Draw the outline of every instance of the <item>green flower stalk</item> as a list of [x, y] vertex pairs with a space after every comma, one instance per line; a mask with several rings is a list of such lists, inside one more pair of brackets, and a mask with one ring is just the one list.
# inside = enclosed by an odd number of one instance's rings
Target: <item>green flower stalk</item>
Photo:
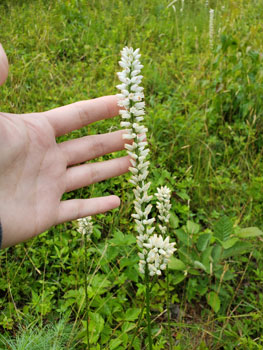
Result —
[[88, 302], [87, 281], [87, 272], [88, 268], [87, 257], [87, 242], [89, 237], [92, 233], [93, 231], [93, 227], [92, 218], [93, 217], [89, 216], [88, 217], [77, 219], [78, 224], [77, 231], [83, 235], [84, 239], [84, 252], [85, 256], [84, 265], [84, 271], [85, 277], [84, 275], [85, 281], [84, 280], [85, 294], [86, 314], [86, 324], [87, 322], [86, 331], [87, 345], [87, 349], [90, 349], [89, 324], [89, 309]]

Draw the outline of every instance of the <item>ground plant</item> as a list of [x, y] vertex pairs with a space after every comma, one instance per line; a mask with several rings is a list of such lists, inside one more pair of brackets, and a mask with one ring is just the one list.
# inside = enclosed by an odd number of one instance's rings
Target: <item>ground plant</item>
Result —
[[[81, 100], [112, 94], [121, 93], [120, 101], [126, 98], [126, 89], [116, 73], [125, 68], [119, 65], [123, 48], [134, 48], [135, 56], [140, 54], [135, 76], [144, 75], [135, 83], [143, 88], [128, 92], [132, 105], [121, 105], [126, 111], [119, 117], [94, 124], [59, 138], [59, 142], [89, 134], [102, 133], [130, 127], [126, 109], [144, 101], [132, 115], [132, 133], [125, 151], [103, 157], [107, 159], [130, 152], [145, 157], [148, 185], [137, 179], [136, 163], [131, 164], [130, 174], [108, 180], [64, 195], [65, 199], [117, 194], [121, 199], [121, 207], [106, 214], [100, 214], [85, 223], [76, 221], [59, 225], [25, 243], [0, 251], [0, 349], [43, 349], [138, 350], [145, 349], [206, 350], [263, 349], [263, 232], [263, 103], [263, 85], [262, 2], [238, 0], [147, 0], [143, 1], [129, 0], [44, 0], [11, 0], [0, 4], [1, 22], [1, 40], [9, 59], [9, 79], [0, 89], [0, 111], [15, 113], [39, 112]], [[161, 233], [168, 237], [174, 249], [166, 265], [159, 269], [147, 266], [156, 258], [150, 251]], [[141, 208], [134, 204], [134, 196], [140, 194], [140, 188], [146, 185], [150, 200]], [[136, 133], [142, 151], [149, 150], [141, 155], [132, 142]], [[160, 198], [170, 203], [165, 216]], [[146, 210], [147, 217], [142, 229], [139, 222]], [[133, 76], [120, 74], [122, 79]], [[143, 127], [133, 126], [143, 121]], [[141, 237], [148, 232], [150, 237]]]

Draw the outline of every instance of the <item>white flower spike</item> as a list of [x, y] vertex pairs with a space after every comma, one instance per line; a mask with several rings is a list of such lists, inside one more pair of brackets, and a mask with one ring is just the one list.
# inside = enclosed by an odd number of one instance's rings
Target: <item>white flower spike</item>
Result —
[[122, 118], [121, 126], [125, 128], [127, 133], [123, 138], [127, 140], [133, 140], [132, 144], [124, 144], [128, 154], [131, 158], [131, 166], [129, 169], [132, 175], [129, 181], [135, 186], [134, 192], [135, 198], [134, 202], [135, 212], [132, 216], [136, 221], [136, 229], [139, 235], [138, 243], [141, 248], [148, 238], [147, 227], [152, 225], [154, 219], [149, 219], [150, 212], [152, 207], [148, 204], [152, 197], [148, 195], [148, 190], [151, 184], [146, 181], [148, 173], [149, 162], [146, 159], [149, 152], [145, 138], [147, 130], [141, 123], [144, 119], [144, 111], [145, 105], [144, 100], [143, 88], [139, 86], [143, 77], [140, 73], [143, 66], [139, 60], [140, 58], [139, 49], [134, 50], [133, 48], [125, 47], [121, 52], [121, 60], [119, 63], [123, 70], [117, 74], [122, 84], [116, 86], [121, 92], [117, 95], [119, 99], [118, 105], [125, 108], [119, 111]]
[[158, 219], [164, 224], [159, 224], [159, 228], [162, 234], [165, 234], [167, 231], [167, 224], [169, 223], [170, 215], [169, 210], [170, 212], [171, 206], [170, 202], [171, 194], [171, 190], [166, 186], [162, 186], [159, 188], [157, 188], [157, 193], [155, 193], [156, 198], [157, 196], [158, 201], [156, 205], [159, 212]]
[[[148, 266], [148, 271], [150, 276], [159, 275], [165, 270], [170, 257], [176, 249], [174, 247], [175, 243], [170, 243], [167, 236], [164, 240], [162, 236], [153, 235], [155, 228], [153, 225], [155, 219], [151, 217], [151, 212], [152, 206], [150, 202], [153, 196], [147, 194], [151, 184], [147, 179], [149, 173], [148, 169], [150, 163], [147, 159], [149, 151], [145, 139], [145, 135], [148, 130], [142, 123], [144, 119], [145, 112], [144, 110], [145, 106], [143, 89], [140, 85], [143, 77], [140, 73], [143, 67], [139, 61], [140, 57], [139, 50], [126, 47], [121, 52], [122, 57], [119, 63], [123, 70], [117, 74], [122, 84], [116, 86], [120, 90], [118, 105], [124, 109], [119, 110], [122, 118], [121, 126], [127, 131], [123, 138], [127, 140], [131, 140], [132, 144], [125, 144], [125, 148], [130, 158], [131, 165], [129, 169], [131, 173], [129, 181], [134, 187], [133, 191], [135, 196], [133, 217], [136, 224], [137, 238], [137, 243], [140, 250], [139, 255], [140, 259], [139, 266], [139, 272], [145, 273], [145, 267]], [[158, 200], [157, 207], [159, 211], [159, 219], [164, 223], [160, 227], [162, 233], [166, 233], [166, 226], [169, 221], [170, 199], [170, 190], [166, 186], [159, 189], [156, 195]]]

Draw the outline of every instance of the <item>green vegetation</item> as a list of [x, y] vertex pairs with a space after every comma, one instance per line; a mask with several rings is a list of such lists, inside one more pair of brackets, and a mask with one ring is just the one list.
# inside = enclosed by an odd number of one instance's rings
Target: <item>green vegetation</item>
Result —
[[[126, 45], [141, 48], [147, 110], [146, 123], [149, 129], [148, 138], [151, 150], [151, 179], [154, 186], [167, 185], [172, 189], [172, 212], [170, 236], [177, 242], [177, 251], [170, 263], [170, 285], [173, 350], [234, 349], [263, 349], [263, 243], [261, 235], [263, 228], [263, 107], [262, 103], [263, 85], [262, 2], [239, 0], [217, 1], [193, 0], [178, 1], [166, 0], [57, 0], [11, 1], [0, 4], [1, 22], [1, 40], [9, 58], [10, 68], [8, 81], [0, 89], [1, 111], [16, 113], [46, 110], [80, 100], [116, 93], [119, 52]], [[0, 349], [26, 349], [30, 338], [30, 349], [86, 349], [86, 328], [84, 275], [85, 257], [84, 243], [73, 222], [52, 228], [33, 240], [0, 252]], [[121, 197], [122, 203], [120, 209], [95, 217], [94, 231], [88, 244], [88, 273], [89, 323], [91, 349], [141, 350], [145, 348], [146, 324], [144, 314], [139, 324], [141, 308], [144, 303], [145, 287], [138, 271], [138, 258], [132, 220], [132, 191], [126, 175], [81, 190], [65, 194], [64, 198], [83, 198], [115, 193]], [[153, 283], [151, 308], [154, 349], [168, 349], [167, 316], [165, 301], [166, 281], [161, 278]], [[120, 117], [92, 125], [60, 138], [60, 142], [83, 135], [119, 129]], [[213, 47], [209, 45], [209, 8], [215, 9]]]

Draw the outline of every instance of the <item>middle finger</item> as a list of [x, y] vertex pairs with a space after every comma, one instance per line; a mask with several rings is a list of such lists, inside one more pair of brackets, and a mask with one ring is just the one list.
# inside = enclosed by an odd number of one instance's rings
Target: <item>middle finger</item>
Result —
[[124, 130], [120, 130], [115, 132], [105, 134], [85, 136], [81, 138], [70, 140], [63, 142], [58, 145], [62, 151], [66, 155], [67, 161], [67, 165], [69, 166], [85, 162], [110, 153], [122, 150], [124, 149], [124, 144], [127, 143], [127, 140], [123, 140], [122, 136], [125, 132]]

